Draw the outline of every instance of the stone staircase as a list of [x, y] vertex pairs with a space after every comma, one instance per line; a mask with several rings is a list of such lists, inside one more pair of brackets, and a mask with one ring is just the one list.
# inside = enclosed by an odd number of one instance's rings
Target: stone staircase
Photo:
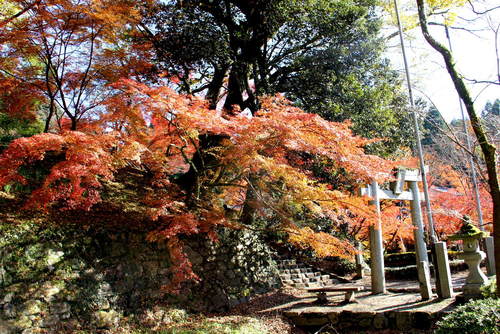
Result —
[[329, 286], [340, 282], [328, 274], [326, 274], [306, 264], [300, 263], [293, 259], [276, 259], [278, 265], [279, 275], [283, 285], [298, 288], [317, 288]]

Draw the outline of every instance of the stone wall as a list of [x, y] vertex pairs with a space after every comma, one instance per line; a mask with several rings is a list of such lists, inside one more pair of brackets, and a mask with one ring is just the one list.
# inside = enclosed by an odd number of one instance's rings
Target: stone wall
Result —
[[401, 311], [393, 311], [379, 312], [371, 311], [363, 312], [343, 311], [321, 312], [311, 312], [289, 311], [284, 313], [295, 325], [303, 327], [317, 327], [329, 324], [334, 328], [340, 332], [362, 332], [368, 330], [373, 330], [388, 331], [393, 330], [399, 333], [411, 333], [414, 329], [428, 331], [433, 328], [434, 324], [444, 316], [447, 312], [441, 311], [436, 312], [403, 310]]
[[182, 294], [176, 296], [167, 294], [160, 287], [169, 283], [170, 261], [166, 250], [162, 245], [146, 243], [144, 233], [118, 232], [89, 232], [84, 229], [64, 227], [45, 229], [36, 224], [25, 224], [21, 226], [6, 226], [0, 223], [0, 332], [33, 333], [40, 329], [48, 333], [53, 333], [80, 328], [93, 329], [114, 327], [124, 316], [131, 317], [146, 312], [159, 304], [174, 304], [184, 308], [202, 311], [221, 311], [246, 300], [250, 295], [266, 291], [278, 285], [277, 271], [269, 249], [255, 233], [220, 230], [220, 244], [214, 244], [201, 237], [186, 240], [188, 253], [201, 280], [199, 284], [187, 283]]

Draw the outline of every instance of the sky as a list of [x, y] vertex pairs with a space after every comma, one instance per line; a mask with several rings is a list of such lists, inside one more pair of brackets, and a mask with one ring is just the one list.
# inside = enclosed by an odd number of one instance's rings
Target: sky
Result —
[[[423, 38], [419, 27], [404, 35], [409, 64], [412, 84], [415, 95], [423, 98], [430, 103], [434, 103], [445, 119], [450, 121], [461, 117], [458, 97], [451, 80], [445, 68], [441, 55], [431, 48]], [[451, 40], [454, 58], [459, 72], [467, 78], [478, 80], [495, 80], [497, 71], [497, 58], [495, 50], [495, 36], [489, 25], [497, 28], [500, 23], [500, 8], [485, 15], [483, 19], [468, 23], [460, 18], [478, 17], [467, 8], [458, 11], [458, 16], [452, 26], [463, 28], [467, 27], [474, 30], [482, 30], [471, 33], [460, 29], [450, 29]], [[467, 82], [468, 87], [475, 102], [476, 111], [480, 113], [486, 103], [500, 97], [500, 85], [475, 84]], [[389, 43], [387, 54], [393, 66], [404, 74], [404, 69], [401, 50], [398, 38], [393, 38]], [[430, 30], [432, 35], [443, 44], [449, 46], [442, 26], [431, 26]], [[498, 0], [486, 0], [484, 4], [476, 4], [476, 9], [499, 7]], [[500, 49], [500, 33], [497, 37], [498, 46]], [[437, 17], [428, 21], [437, 21]], [[489, 15], [489, 23], [485, 17]]]

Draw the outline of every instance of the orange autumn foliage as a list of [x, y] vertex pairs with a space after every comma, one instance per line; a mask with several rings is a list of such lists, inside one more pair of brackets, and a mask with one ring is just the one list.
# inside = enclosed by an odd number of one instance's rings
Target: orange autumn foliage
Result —
[[[353, 135], [347, 123], [328, 122], [317, 115], [302, 112], [280, 96], [263, 100], [262, 108], [251, 118], [235, 115], [222, 117], [208, 108], [206, 102], [193, 96], [179, 94], [167, 86], [152, 87], [127, 79], [113, 85], [115, 95], [106, 99], [106, 111], [81, 129], [88, 132], [64, 131], [58, 134], [44, 134], [16, 140], [0, 156], [0, 186], [15, 182], [28, 182], [21, 172], [38, 160], [46, 162], [47, 176], [33, 191], [25, 206], [33, 208], [63, 208], [88, 210], [100, 200], [100, 188], [124, 167], [135, 168], [143, 174], [144, 191], [143, 202], [156, 229], [148, 234], [148, 241], [166, 241], [174, 265], [169, 291], [178, 292], [182, 281], [197, 278], [182, 248], [181, 236], [202, 233], [215, 240], [217, 227], [245, 228], [246, 221], [239, 219], [248, 212], [260, 219], [278, 221], [271, 228], [289, 231], [291, 242], [311, 248], [319, 255], [353, 256], [354, 248], [346, 241], [335, 238], [325, 233], [317, 233], [295, 221], [294, 217], [301, 212], [310, 217], [333, 217], [347, 209], [357, 217], [364, 217], [365, 223], [373, 219], [373, 212], [364, 198], [359, 198], [346, 191], [336, 190], [314, 178], [304, 165], [289, 162], [290, 153], [299, 152], [326, 157], [348, 173], [353, 182], [360, 185], [374, 178], [381, 182], [390, 177], [387, 172], [393, 168], [395, 163], [364, 153], [363, 146], [371, 141]], [[45, 158], [54, 155], [58, 158], [51, 162]]]
[[62, 202], [67, 209], [79, 209], [88, 210], [96, 203], [100, 201], [99, 190], [103, 181], [112, 179], [115, 170], [112, 157], [110, 153], [112, 137], [102, 134], [97, 141], [95, 136], [75, 131], [70, 131], [59, 134], [46, 134], [36, 135], [29, 138], [20, 138], [11, 143], [7, 149], [0, 155], [0, 186], [16, 182], [26, 184], [30, 181], [20, 173], [21, 167], [26, 167], [35, 164], [39, 161], [46, 160], [47, 155], [55, 156], [56, 160], [40, 186], [32, 192], [30, 197], [26, 204], [26, 208], [36, 208], [45, 209], [55, 202]]
[[[433, 165], [431, 171], [431, 198], [433, 209], [433, 215], [435, 222], [435, 230], [439, 237], [446, 238], [447, 235], [457, 233], [461, 226], [461, 220], [464, 215], [468, 215], [478, 225], [478, 218], [474, 192], [469, 176], [451, 166], [440, 162], [433, 156], [429, 156], [428, 159]], [[479, 195], [481, 203], [483, 220], [487, 231], [492, 231], [493, 211], [493, 203], [485, 183], [479, 182]]]
[[[280, 96], [261, 99], [261, 109], [250, 118], [228, 111], [222, 116], [209, 108], [206, 101], [192, 96], [178, 94], [174, 89], [176, 79], [164, 74], [151, 87], [141, 83], [154, 68], [152, 46], [137, 38], [142, 5], [149, 3], [124, 0], [40, 0], [32, 1], [8, 0], [16, 10], [10, 17], [0, 19], [0, 43], [6, 46], [0, 50], [0, 96], [2, 111], [18, 117], [33, 117], [37, 106], [46, 105], [46, 134], [15, 140], [0, 156], [0, 185], [25, 184], [30, 192], [25, 208], [48, 210], [89, 210], [101, 200], [107, 184], [123, 172], [131, 169], [142, 178], [141, 203], [154, 230], [148, 234], [148, 241], [166, 243], [174, 265], [170, 287], [175, 293], [184, 279], [198, 279], [183, 251], [182, 236], [202, 233], [216, 241], [216, 227], [251, 228], [252, 220], [267, 221], [266, 229], [289, 231], [290, 242], [302, 247], [311, 247], [319, 256], [334, 255], [350, 258], [355, 250], [349, 242], [325, 233], [316, 233], [310, 225], [316, 219], [328, 219], [335, 225], [339, 216], [348, 212], [350, 225], [361, 222], [363, 231], [374, 221], [373, 211], [365, 198], [353, 196], [353, 189], [373, 179], [383, 183], [395, 163], [364, 153], [364, 146], [373, 141], [353, 135], [349, 123], [329, 122], [316, 115], [304, 113]], [[341, 187], [316, 176], [305, 156], [316, 157], [330, 165], [328, 173], [342, 169], [348, 187]]]
[[124, 36], [132, 36], [135, 32], [135, 25], [140, 19], [139, 5], [127, 0], [108, 1], [104, 0], [97, 1], [91, 0], [76, 1], [66, 0], [41, 0], [30, 2], [15, 0], [7, 0], [11, 7], [17, 10], [17, 14], [0, 21], [0, 84], [1, 112], [17, 117], [34, 117], [41, 104], [47, 107], [45, 132], [54, 127], [55, 119], [60, 128], [60, 120], [63, 116], [70, 120], [72, 130], [76, 130], [79, 121], [86, 118], [95, 118], [94, 114], [102, 111], [101, 105], [111, 92], [107, 84], [126, 77], [138, 78], [152, 68], [147, 48], [124, 46], [120, 43]]

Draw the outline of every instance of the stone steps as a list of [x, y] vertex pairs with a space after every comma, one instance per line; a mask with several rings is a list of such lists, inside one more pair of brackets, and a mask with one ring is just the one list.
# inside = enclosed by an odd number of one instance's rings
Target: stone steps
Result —
[[300, 263], [293, 259], [278, 259], [277, 261], [279, 273], [282, 283], [287, 286], [298, 288], [319, 288], [333, 285], [340, 282], [328, 274], [326, 274], [306, 264]]

